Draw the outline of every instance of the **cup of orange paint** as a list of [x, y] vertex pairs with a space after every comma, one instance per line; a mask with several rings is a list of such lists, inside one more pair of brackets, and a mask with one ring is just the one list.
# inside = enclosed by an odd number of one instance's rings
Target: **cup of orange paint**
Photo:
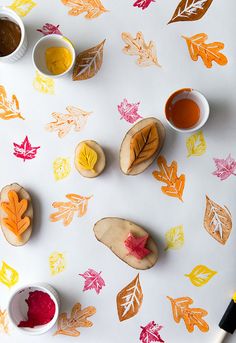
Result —
[[203, 94], [196, 90], [189, 88], [185, 88], [176, 91], [170, 95], [166, 103], [165, 108], [165, 113], [168, 124], [174, 129], [179, 132], [186, 133], [194, 132], [198, 130], [205, 124], [208, 119], [210, 111], [209, 104], [207, 100]]

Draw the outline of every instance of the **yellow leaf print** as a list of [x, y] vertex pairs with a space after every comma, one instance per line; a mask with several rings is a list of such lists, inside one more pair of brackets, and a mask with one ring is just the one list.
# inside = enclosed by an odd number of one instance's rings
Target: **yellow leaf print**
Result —
[[182, 248], [182, 247], [184, 244], [184, 233], [183, 226], [181, 225], [172, 228], [166, 232], [165, 237], [167, 246], [166, 246], [165, 250], [171, 249], [175, 249], [176, 250]]
[[97, 155], [96, 151], [95, 151], [86, 144], [84, 143], [81, 148], [79, 152], [78, 160], [78, 164], [84, 169], [86, 170], [90, 170], [95, 172], [94, 168], [97, 161]]
[[61, 180], [65, 178], [70, 174], [71, 170], [70, 159], [68, 158], [62, 157], [58, 157], [58, 158], [54, 160], [53, 165], [53, 169], [54, 177], [56, 181]]
[[33, 81], [33, 87], [38, 91], [42, 93], [47, 94], [53, 95], [54, 93], [54, 88], [55, 84], [53, 79], [49, 77], [46, 77], [41, 74], [37, 71], [35, 77]]
[[191, 135], [186, 141], [186, 145], [188, 153], [188, 156], [186, 157], [195, 156], [199, 156], [203, 155], [206, 151], [207, 145], [202, 131], [200, 131], [196, 133]]
[[49, 265], [51, 272], [52, 275], [56, 275], [64, 271], [65, 267], [65, 257], [63, 253], [57, 252], [53, 252], [49, 257]]
[[189, 278], [192, 284], [197, 287], [200, 287], [208, 283], [213, 276], [218, 273], [215, 271], [210, 269], [204, 265], [197, 265], [191, 272], [190, 274], [185, 274], [185, 276]]
[[2, 311], [0, 308], [0, 333], [3, 333], [7, 334], [9, 333], [8, 326], [8, 320], [7, 311], [5, 310]]
[[1, 282], [9, 288], [10, 288], [17, 283], [19, 279], [19, 275], [17, 271], [11, 267], [6, 263], [3, 260], [2, 262], [2, 266], [0, 272], [0, 282]]
[[36, 6], [36, 3], [34, 1], [30, 0], [16, 0], [9, 6], [7, 6], [16, 12], [19, 16], [23, 17], [27, 15], [32, 9], [32, 8]]

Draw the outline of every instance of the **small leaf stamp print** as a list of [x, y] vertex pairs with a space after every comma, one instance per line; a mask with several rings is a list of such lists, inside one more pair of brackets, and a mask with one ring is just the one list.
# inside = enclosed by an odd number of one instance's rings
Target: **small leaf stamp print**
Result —
[[40, 147], [40, 146], [35, 147], [31, 146], [31, 144], [29, 141], [28, 136], [26, 136], [24, 140], [21, 144], [13, 143], [14, 147], [14, 152], [13, 154], [18, 158], [24, 159], [22, 160], [24, 161], [33, 159], [36, 157], [37, 151]]
[[54, 276], [64, 271], [66, 266], [65, 257], [63, 253], [55, 251], [49, 257], [49, 265], [51, 273]]
[[142, 330], [140, 334], [139, 340], [143, 343], [150, 343], [154, 342], [165, 343], [163, 339], [162, 339], [160, 335], [160, 331], [163, 327], [163, 326], [156, 324], [154, 321], [150, 321], [146, 326], [140, 326], [140, 327]]
[[167, 231], [165, 235], [166, 243], [167, 247], [166, 245], [165, 251], [169, 249], [171, 249], [178, 250], [182, 248], [184, 244], [184, 230], [182, 225], [180, 225], [175, 227], [174, 227]]
[[108, 12], [103, 5], [100, 0], [61, 0], [62, 3], [67, 6], [71, 8], [68, 13], [69, 15], [73, 16], [77, 16], [83, 13], [87, 12], [85, 16], [86, 19], [92, 19], [96, 18], [102, 14], [106, 12]]
[[17, 271], [6, 263], [7, 262], [2, 261], [2, 266], [0, 270], [0, 282], [7, 286], [9, 288], [10, 288], [15, 285], [18, 281], [19, 279], [19, 275]]
[[138, 56], [138, 58], [136, 62], [138, 66], [145, 67], [152, 66], [152, 65], [161, 67], [160, 66], [158, 62], [155, 43], [152, 41], [149, 42], [149, 44], [146, 43], [142, 32], [137, 33], [135, 39], [130, 33], [126, 32], [123, 32], [121, 36], [124, 43], [126, 43], [125, 47], [123, 48], [123, 52], [128, 55], [132, 56], [134, 55]]
[[217, 169], [212, 174], [218, 177], [221, 181], [225, 180], [232, 175], [236, 176], [236, 172], [235, 174], [236, 168], [236, 163], [235, 159], [231, 157], [231, 155], [230, 153], [226, 159], [224, 159], [214, 158], [215, 165]]
[[148, 8], [149, 5], [153, 2], [155, 2], [155, 0], [136, 0], [134, 4], [132, 5], [135, 7], [141, 8], [143, 10], [147, 8]]
[[48, 23], [45, 23], [41, 29], [37, 29], [37, 31], [43, 34], [44, 36], [52, 34], [56, 34], [63, 35], [59, 28], [60, 25], [56, 25]]
[[122, 321], [129, 319], [137, 314], [142, 304], [143, 296], [142, 290], [139, 278], [139, 273], [130, 283], [117, 294], [117, 299], [116, 297], [117, 304], [117, 308], [119, 320]]
[[129, 103], [127, 99], [126, 98], [117, 106], [118, 108], [118, 110], [121, 116], [120, 119], [124, 119], [128, 122], [132, 124], [136, 122], [139, 119], [143, 117], [138, 113], [140, 102], [134, 103]]
[[185, 276], [189, 278], [189, 279], [194, 286], [199, 287], [203, 286], [209, 282], [213, 276], [217, 274], [217, 272], [208, 268], [207, 266], [203, 265], [197, 265], [191, 272], [190, 274], [185, 274]]
[[203, 155], [206, 151], [207, 145], [202, 131], [198, 131], [197, 133], [193, 134], [189, 137], [188, 137], [186, 141], [186, 145], [188, 153], [187, 157], [194, 156], [199, 156]]
[[204, 226], [208, 233], [216, 240], [221, 244], [225, 245], [230, 235], [232, 228], [232, 217], [230, 212], [227, 208], [226, 206], [222, 207], [212, 200], [207, 196], [206, 197], [206, 207], [204, 221]]
[[212, 66], [212, 62], [214, 61], [218, 64], [222, 66], [226, 65], [228, 62], [227, 57], [223, 54], [219, 52], [223, 49], [224, 49], [224, 43], [218, 42], [209, 43], [205, 43], [208, 38], [208, 35], [204, 33], [200, 33], [195, 35], [191, 37], [188, 37], [182, 36], [186, 41], [190, 55], [190, 56], [193, 61], [197, 61], [200, 56], [204, 64], [207, 68], [211, 68]]
[[86, 328], [93, 326], [93, 323], [87, 319], [96, 313], [96, 308], [92, 306], [85, 307], [82, 311], [80, 303], [76, 303], [72, 308], [70, 317], [68, 317], [67, 313], [61, 313], [59, 316], [57, 324], [57, 330], [54, 335], [65, 335], [73, 337], [77, 337], [80, 335], [80, 331], [76, 330], [80, 327], [88, 327]]
[[85, 126], [87, 122], [87, 120], [88, 116], [93, 112], [88, 112], [84, 111], [79, 108], [72, 106], [68, 106], [66, 109], [68, 113], [66, 114], [62, 114], [57, 112], [53, 112], [52, 115], [55, 121], [51, 122], [50, 123], [46, 125], [46, 129], [50, 132], [57, 132], [58, 137], [61, 138], [65, 137], [70, 131], [73, 126], [74, 130], [78, 132], [82, 130]]
[[174, 13], [172, 19], [168, 22], [170, 23], [182, 21], [195, 21], [201, 19], [207, 11], [210, 6], [211, 5], [213, 0], [181, 0]]
[[188, 331], [188, 332], [192, 333], [194, 330], [194, 326], [198, 327], [200, 331], [205, 332], [209, 331], [209, 327], [207, 323], [203, 318], [204, 316], [209, 315], [207, 311], [201, 308], [192, 308], [189, 306], [193, 304], [193, 300], [189, 297], [183, 297], [175, 299], [172, 298], [168, 296], [166, 297], [170, 300], [172, 307], [173, 317], [176, 323], [180, 323], [180, 320], [183, 319], [183, 320]]
[[24, 118], [21, 114], [20, 110], [19, 109], [19, 103], [17, 97], [13, 94], [11, 99], [9, 99], [7, 98], [7, 94], [4, 86], [0, 85], [0, 119], [7, 120], [18, 118], [24, 120]]
[[61, 157], [57, 157], [53, 162], [53, 169], [54, 179], [57, 181], [61, 180], [65, 178], [70, 175], [71, 169], [70, 158]]
[[65, 202], [55, 202], [51, 205], [58, 211], [50, 215], [50, 218], [51, 222], [56, 222], [62, 220], [64, 226], [68, 226], [71, 222], [72, 221], [75, 214], [77, 213], [78, 217], [83, 217], [87, 212], [88, 202], [92, 197], [93, 196], [87, 197], [75, 194], [67, 194], [66, 197], [69, 201]]
[[157, 164], [160, 170], [156, 170], [152, 173], [154, 177], [155, 178], [159, 181], [166, 183], [166, 186], [162, 186], [162, 192], [167, 195], [171, 197], [176, 197], [180, 200], [183, 201], [182, 197], [185, 185], [185, 174], [181, 174], [178, 178], [177, 174], [177, 170], [178, 166], [176, 161], [172, 161], [171, 165], [168, 167], [166, 160], [163, 156], [159, 156], [157, 160]]
[[101, 276], [101, 270], [99, 273], [94, 270], [90, 268], [84, 273], [82, 274], [78, 274], [81, 276], [85, 279], [83, 291], [91, 290], [94, 289], [97, 294], [100, 294], [100, 292], [105, 285], [105, 281], [104, 280]]
[[36, 71], [36, 73], [35, 77], [33, 81], [33, 87], [38, 91], [41, 93], [53, 95], [54, 93], [55, 88], [55, 84], [54, 79], [45, 76]]
[[27, 15], [36, 5], [36, 4], [37, 3], [32, 0], [16, 0], [8, 7], [10, 8], [16, 12], [19, 16], [23, 17]]
[[8, 334], [9, 333], [8, 322], [8, 318], [7, 311], [5, 310], [1, 310], [1, 307], [0, 310], [0, 333], [4, 334]]

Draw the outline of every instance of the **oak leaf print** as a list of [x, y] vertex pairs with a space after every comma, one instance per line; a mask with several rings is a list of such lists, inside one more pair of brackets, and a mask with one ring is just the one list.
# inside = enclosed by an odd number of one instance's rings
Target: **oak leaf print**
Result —
[[36, 4], [37, 3], [32, 0], [16, 0], [8, 7], [10, 8], [14, 11], [20, 16], [23, 17], [27, 15], [36, 5]]
[[7, 94], [5, 89], [4, 86], [0, 85], [0, 119], [7, 120], [18, 118], [23, 119], [24, 121], [24, 117], [21, 114], [21, 113], [19, 109], [19, 103], [17, 97], [13, 94], [11, 99], [9, 99], [7, 98]]
[[26, 160], [34, 159], [36, 157], [37, 151], [40, 147], [41, 146], [33, 147], [29, 141], [28, 136], [27, 135], [24, 140], [21, 144], [13, 143], [14, 147], [14, 152], [13, 154], [18, 158], [19, 158], [23, 159], [24, 163]]
[[123, 50], [124, 53], [132, 56], [134, 55], [138, 56], [138, 58], [136, 62], [139, 66], [145, 67], [154, 65], [156, 66], [160, 66], [158, 62], [155, 43], [151, 41], [147, 44], [144, 39], [142, 31], [137, 33], [135, 39], [130, 33], [126, 32], [122, 32], [122, 39], [126, 44]]
[[152, 173], [154, 177], [155, 178], [160, 181], [166, 183], [166, 186], [162, 186], [162, 192], [167, 195], [173, 197], [177, 197], [179, 200], [183, 201], [182, 197], [185, 185], [185, 174], [181, 174], [178, 178], [177, 174], [177, 170], [178, 166], [176, 161], [172, 161], [171, 165], [169, 167], [167, 164], [166, 160], [163, 156], [159, 156], [157, 160], [157, 164], [160, 170], [156, 170]]
[[5, 310], [1, 310], [1, 307], [0, 309], [0, 333], [7, 334], [9, 333], [8, 324], [8, 318], [7, 311]]
[[185, 274], [185, 276], [189, 278], [192, 284], [197, 287], [200, 287], [208, 283], [215, 274], [217, 274], [217, 272], [208, 268], [207, 266], [203, 265], [197, 265], [191, 272], [190, 274]]
[[51, 222], [56, 222], [62, 220], [64, 226], [68, 226], [71, 222], [72, 221], [75, 214], [77, 213], [78, 217], [82, 217], [86, 214], [88, 205], [88, 202], [92, 197], [93, 196], [87, 197], [75, 194], [67, 194], [66, 197], [69, 201], [65, 202], [55, 202], [51, 205], [56, 209], [57, 209], [57, 212], [51, 214], [50, 217]]
[[224, 245], [228, 239], [230, 235], [232, 228], [232, 217], [230, 212], [227, 208], [226, 206], [222, 207], [212, 200], [207, 196], [206, 197], [206, 207], [204, 221], [204, 226], [208, 233], [216, 240], [220, 243]]
[[207, 323], [207, 322], [202, 318], [208, 314], [208, 312], [207, 311], [201, 308], [190, 308], [190, 304], [191, 306], [193, 304], [193, 300], [189, 297], [185, 297], [174, 299], [168, 296], [166, 297], [170, 300], [172, 307], [173, 317], [176, 323], [180, 323], [180, 320], [183, 319], [187, 329], [190, 333], [194, 331], [194, 326], [198, 327], [200, 331], [205, 332], [209, 331], [209, 327]]
[[63, 253], [59, 252], [55, 251], [57, 252], [53, 252], [49, 257], [49, 265], [51, 273], [53, 276], [58, 274], [64, 271], [65, 269], [65, 257]]
[[171, 23], [181, 21], [193, 21], [201, 19], [204, 15], [212, 3], [213, 0], [181, 0], [174, 13], [172, 19], [168, 22]]
[[35, 89], [36, 90], [42, 93], [47, 94], [53, 95], [54, 93], [55, 84], [54, 79], [45, 76], [36, 71], [36, 73], [35, 77], [33, 81], [33, 86]]
[[71, 167], [70, 160], [69, 158], [61, 157], [57, 157], [53, 162], [53, 169], [54, 179], [57, 181], [61, 180], [65, 178], [69, 175], [71, 171]]
[[143, 117], [138, 113], [140, 102], [134, 103], [129, 103], [127, 99], [126, 98], [117, 106], [118, 108], [118, 110], [121, 116], [120, 119], [124, 119], [128, 122], [132, 124], [136, 122], [139, 119]]
[[52, 112], [52, 116], [55, 120], [46, 125], [46, 130], [50, 131], [51, 132], [57, 132], [59, 138], [62, 138], [66, 136], [70, 131], [73, 126], [74, 130], [78, 132], [82, 130], [85, 126], [87, 122], [87, 120], [88, 116], [93, 112], [87, 112], [73, 106], [69, 106], [65, 109], [69, 112], [67, 114], [63, 114], [56, 112]]
[[0, 270], [0, 282], [7, 286], [9, 288], [10, 288], [15, 285], [18, 281], [19, 279], [19, 275], [17, 271], [6, 263], [7, 262], [2, 261], [2, 266]]
[[85, 307], [82, 311], [80, 303], [76, 303], [72, 308], [70, 317], [67, 316], [67, 313], [61, 313], [59, 316], [57, 326], [58, 326], [57, 330], [54, 335], [58, 335], [58, 334], [70, 336], [74, 337], [78, 337], [80, 335], [80, 331], [76, 330], [80, 327], [90, 327], [94, 324], [92, 322], [87, 319], [96, 313], [96, 308], [92, 306]]
[[117, 304], [117, 308], [119, 320], [122, 321], [129, 319], [137, 314], [142, 304], [143, 296], [142, 290], [139, 278], [139, 273], [130, 283], [117, 294], [117, 299], [116, 297]]
[[163, 328], [162, 326], [157, 324], [153, 321], [151, 321], [145, 326], [140, 326], [140, 327], [142, 330], [140, 334], [139, 340], [143, 343], [148, 343], [155, 342], [164, 343], [164, 340], [161, 338], [160, 333], [159, 331]]
[[153, 2], [155, 2], [155, 0], [136, 0], [134, 4], [132, 5], [135, 7], [141, 8], [143, 10], [147, 8], [148, 8], [149, 5]]
[[167, 246], [166, 246], [165, 250], [172, 249], [173, 249], [177, 250], [182, 248], [184, 244], [184, 230], [182, 225], [180, 225], [175, 227], [174, 227], [167, 231], [165, 235], [166, 242]]
[[82, 274], [78, 274], [81, 276], [85, 279], [83, 291], [92, 290], [93, 288], [98, 295], [102, 289], [105, 285], [105, 281], [104, 280], [101, 276], [101, 272], [99, 272], [99, 273], [94, 270], [90, 268], [84, 273]]
[[236, 162], [234, 158], [232, 158], [230, 154], [229, 154], [227, 158], [225, 159], [214, 158], [215, 165], [217, 169], [212, 174], [218, 177], [221, 181], [226, 180], [229, 176], [233, 175], [236, 176], [236, 172], [235, 174], [236, 168]]
[[52, 34], [56, 34], [63, 35], [61, 31], [59, 30], [59, 26], [61, 25], [56, 25], [48, 23], [45, 23], [41, 29], [37, 29], [37, 31], [43, 34], [44, 36]]
[[87, 12], [85, 16], [86, 19], [92, 19], [96, 18], [107, 11], [100, 0], [61, 0], [63, 4], [71, 8], [68, 13], [69, 15], [73, 16], [77, 16], [83, 13]]
[[193, 61], [197, 61], [199, 56], [200, 57], [207, 68], [211, 68], [212, 66], [212, 62], [214, 61], [218, 64], [222, 66], [227, 64], [228, 62], [227, 57], [223, 54], [219, 52], [224, 48], [224, 43], [218, 42], [209, 43], [205, 43], [208, 38], [208, 35], [204, 33], [200, 33], [195, 35], [191, 37], [187, 37], [183, 36], [183, 37], [186, 41], [191, 58]]
[[189, 137], [188, 137], [186, 141], [186, 145], [188, 152], [188, 156], [186, 157], [195, 156], [199, 156], [203, 155], [206, 151], [207, 145], [203, 134], [202, 131], [198, 131], [197, 133], [193, 134]]

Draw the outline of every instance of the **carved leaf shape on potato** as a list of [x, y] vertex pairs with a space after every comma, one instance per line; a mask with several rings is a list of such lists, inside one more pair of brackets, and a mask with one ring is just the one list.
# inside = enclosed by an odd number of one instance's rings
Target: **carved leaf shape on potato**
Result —
[[131, 139], [130, 144], [130, 161], [128, 171], [131, 171], [133, 167], [145, 161], [146, 161], [154, 155], [158, 148], [159, 144], [159, 137], [158, 133], [157, 126], [156, 124], [151, 124], [147, 126], [146, 126], [134, 134]]
[[190, 308], [189, 306], [193, 304], [193, 300], [189, 297], [185, 297], [174, 299], [168, 296], [166, 297], [170, 300], [172, 307], [173, 317], [176, 323], [179, 323], [181, 319], [183, 319], [185, 324], [188, 331], [189, 332], [193, 332], [194, 330], [194, 326], [196, 326], [201, 330], [199, 331], [205, 332], [209, 331], [209, 327], [207, 323], [202, 317], [206, 316], [208, 313], [207, 311], [201, 308]]
[[205, 228], [212, 237], [220, 243], [224, 245], [228, 239], [230, 235], [232, 228], [232, 217], [230, 212], [227, 208], [226, 206], [222, 207], [212, 200], [207, 196], [206, 197], [206, 207], [204, 221], [204, 226]]
[[103, 59], [103, 55], [104, 45], [106, 40], [103, 40], [102, 42], [97, 45], [78, 54], [76, 58], [75, 64], [74, 66], [72, 79], [75, 81], [78, 80], [85, 80], [94, 77], [100, 69], [102, 65]]
[[199, 156], [203, 155], [206, 151], [207, 145], [202, 131], [198, 131], [197, 133], [193, 134], [189, 137], [188, 137], [186, 141], [186, 145], [188, 152], [188, 156], [186, 157], [195, 156]]
[[12, 190], [8, 192], [8, 196], [9, 202], [2, 202], [1, 205], [2, 208], [7, 215], [7, 217], [3, 218], [3, 222], [6, 228], [13, 232], [18, 238], [29, 228], [30, 224], [30, 218], [27, 216], [23, 216], [26, 211], [28, 207], [28, 200], [26, 199], [21, 199], [19, 202], [18, 194], [14, 191]]
[[188, 37], [182, 36], [186, 41], [191, 58], [193, 61], [197, 61], [200, 56], [202, 60], [207, 68], [211, 68], [212, 66], [212, 62], [214, 61], [218, 64], [222, 66], [227, 64], [228, 62], [227, 57], [223, 54], [219, 52], [224, 48], [224, 43], [218, 42], [209, 43], [205, 43], [208, 38], [208, 35], [204, 33], [200, 33], [195, 35], [191, 37]]
[[117, 308], [119, 320], [122, 321], [129, 319], [137, 314], [142, 304], [143, 296], [142, 290], [139, 278], [139, 273], [130, 283], [117, 294], [117, 299], [116, 297], [117, 304]]
[[203, 265], [197, 265], [191, 272], [190, 274], [185, 274], [185, 276], [189, 278], [192, 284], [197, 287], [200, 287], [208, 283], [215, 274], [217, 274], [217, 272], [208, 268], [207, 266]]
[[201, 19], [207, 11], [210, 6], [211, 5], [213, 0], [182, 0], [178, 5], [170, 21], [168, 22], [171, 23], [181, 21], [193, 21]]
[[2, 266], [0, 270], [0, 282], [7, 286], [9, 288], [10, 288], [15, 285], [18, 281], [19, 279], [19, 275], [17, 271], [9, 265], [6, 262], [2, 261]]
[[165, 249], [166, 250], [170, 249], [174, 249], [176, 250], [182, 248], [184, 244], [184, 230], [182, 225], [180, 225], [175, 227], [174, 227], [167, 231], [165, 235], [165, 237], [167, 245]]
[[83, 143], [83, 144], [79, 152], [78, 159], [78, 163], [83, 169], [88, 170], [95, 172], [95, 168], [94, 170], [98, 157], [96, 151], [89, 147], [87, 144]]
[[160, 181], [166, 183], [166, 186], [162, 186], [162, 192], [167, 195], [172, 197], [176, 197], [182, 201], [183, 201], [182, 197], [185, 185], [185, 175], [181, 174], [179, 178], [177, 175], [177, 170], [178, 166], [176, 161], [172, 161], [171, 165], [168, 167], [166, 160], [163, 156], [159, 156], [157, 160], [157, 164], [160, 170], [156, 170], [152, 173], [155, 178]]
[[8, 319], [7, 310], [1, 310], [1, 307], [0, 310], [0, 333], [7, 334], [9, 333], [8, 324]]
[[24, 121], [24, 119], [19, 109], [19, 103], [17, 98], [13, 93], [11, 100], [7, 98], [7, 94], [4, 86], [0, 85], [0, 119], [7, 120], [18, 118], [23, 119]]
[[85, 16], [86, 19], [92, 19], [96, 18], [107, 11], [103, 5], [100, 0], [61, 0], [63, 4], [71, 8], [68, 13], [69, 15], [73, 16], [77, 16], [85, 12], [88, 12]]
[[160, 66], [158, 62], [155, 43], [152, 41], [149, 42], [149, 44], [146, 43], [142, 32], [137, 33], [135, 39], [130, 33], [126, 32], [122, 32], [122, 38], [126, 45], [123, 49], [124, 54], [133, 55], [139, 56], [136, 62], [139, 66], [141, 66], [145, 67], [153, 65]]

